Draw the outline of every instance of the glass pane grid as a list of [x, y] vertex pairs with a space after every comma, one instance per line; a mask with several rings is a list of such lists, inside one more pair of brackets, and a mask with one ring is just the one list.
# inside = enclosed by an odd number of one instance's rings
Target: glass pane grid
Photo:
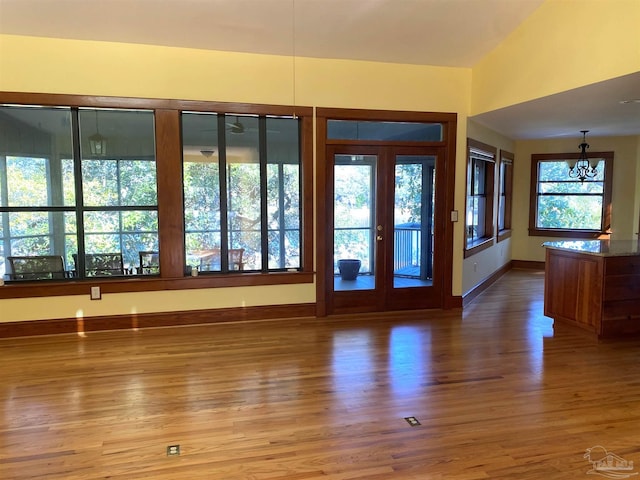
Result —
[[539, 161], [539, 167], [536, 224], [536, 228], [547, 229], [578, 230], [598, 231], [602, 230], [602, 222], [604, 194], [604, 159], [598, 163], [598, 175], [593, 179], [588, 179], [583, 182], [578, 179], [569, 177], [569, 168], [567, 162], [563, 160], [555, 161]]
[[[229, 251], [228, 271], [247, 270], [260, 272], [263, 268], [263, 256], [267, 255], [267, 270], [276, 270], [299, 267], [300, 247], [299, 231], [301, 226], [299, 120], [291, 118], [225, 114], [215, 118], [211, 115], [186, 112], [182, 114], [183, 136], [185, 223], [186, 262], [189, 266], [199, 254], [212, 249], [219, 258], [221, 251]], [[223, 262], [219, 259], [205, 268], [204, 272], [223, 272]], [[226, 148], [221, 158], [218, 139], [224, 137]], [[263, 202], [266, 202], [266, 217], [263, 219]], [[241, 251], [242, 257], [241, 266], [236, 260]], [[260, 143], [266, 136], [266, 144]], [[226, 216], [226, 225], [221, 224]], [[268, 251], [262, 252], [265, 244]]]
[[[67, 272], [66, 278], [90, 273], [77, 271], [79, 235], [84, 235], [84, 245], [89, 254], [115, 252], [133, 265], [137, 260], [139, 248], [157, 248], [158, 240], [154, 120], [152, 111], [109, 110], [32, 107], [13, 107], [9, 110], [2, 108], [2, 113], [7, 114], [13, 133], [23, 130], [17, 137], [29, 138], [29, 144], [19, 145], [0, 139], [3, 150], [17, 147], [22, 157], [9, 157], [0, 176], [10, 181], [10, 187], [6, 191], [7, 204], [0, 207], [24, 208], [23, 211], [4, 213], [4, 223], [10, 228], [2, 231], [0, 248], [8, 256], [33, 256], [58, 255], [63, 258]], [[80, 166], [84, 198], [77, 200], [73, 144], [72, 117], [75, 111], [79, 116]], [[104, 143], [97, 152], [91, 144], [99, 133]], [[77, 211], [83, 215], [83, 231], [79, 230], [76, 220]], [[28, 190], [32, 192], [27, 197], [23, 194]], [[39, 125], [37, 130], [29, 125]], [[125, 206], [128, 211], [118, 211]]]

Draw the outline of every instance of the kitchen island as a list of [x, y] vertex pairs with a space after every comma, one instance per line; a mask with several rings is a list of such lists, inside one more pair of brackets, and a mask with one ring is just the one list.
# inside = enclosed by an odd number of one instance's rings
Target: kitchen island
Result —
[[640, 334], [640, 248], [637, 240], [586, 240], [582, 241], [558, 241], [542, 243], [546, 249], [545, 262], [544, 315], [554, 319], [554, 326], [559, 323], [574, 325], [593, 333], [599, 338], [616, 338]]

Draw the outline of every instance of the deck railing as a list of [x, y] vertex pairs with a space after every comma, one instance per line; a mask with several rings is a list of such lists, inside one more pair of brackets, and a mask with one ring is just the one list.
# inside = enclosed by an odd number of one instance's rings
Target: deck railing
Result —
[[419, 227], [414, 227], [404, 226], [400, 227], [396, 226], [394, 229], [394, 274], [399, 274], [419, 278], [420, 276], [421, 242], [421, 232]]

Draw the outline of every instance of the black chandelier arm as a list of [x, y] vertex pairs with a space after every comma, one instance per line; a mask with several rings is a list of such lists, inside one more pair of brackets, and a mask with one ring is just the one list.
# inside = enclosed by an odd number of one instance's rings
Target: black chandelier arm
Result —
[[582, 142], [579, 146], [581, 151], [578, 159], [575, 163], [571, 162], [569, 166], [569, 178], [576, 178], [583, 182], [588, 178], [593, 178], [598, 175], [597, 164], [592, 165], [586, 151], [590, 147], [586, 140], [586, 134], [589, 130], [582, 130], [583, 137]]
[[588, 161], [579, 160], [575, 166], [569, 169], [569, 178], [576, 178], [582, 181], [588, 178], [594, 178], [598, 175], [598, 171], [597, 167], [591, 167]]

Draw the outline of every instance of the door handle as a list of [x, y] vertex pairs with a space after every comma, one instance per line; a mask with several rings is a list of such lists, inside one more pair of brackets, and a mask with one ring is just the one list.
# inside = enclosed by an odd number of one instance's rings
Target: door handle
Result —
[[378, 235], [376, 238], [377, 241], [380, 241], [384, 238], [380, 235]]

